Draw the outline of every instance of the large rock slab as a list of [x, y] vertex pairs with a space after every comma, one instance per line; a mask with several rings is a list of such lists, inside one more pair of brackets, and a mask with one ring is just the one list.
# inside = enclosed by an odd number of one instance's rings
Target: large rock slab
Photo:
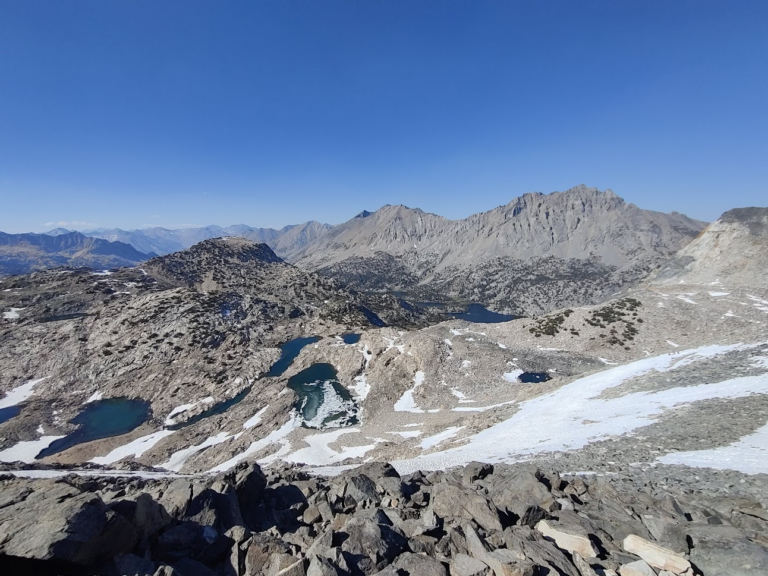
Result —
[[54, 560], [87, 566], [94, 566], [119, 554], [130, 552], [136, 543], [137, 534], [130, 522], [112, 510], [95, 494], [84, 492], [61, 481], [41, 481], [33, 484], [14, 480], [8, 480], [0, 482], [0, 488], [5, 495], [6, 505], [0, 508], [0, 554], [40, 560]]
[[640, 557], [653, 567], [663, 570], [667, 570], [679, 574], [685, 574], [692, 573], [691, 564], [673, 551], [648, 541], [635, 535], [630, 535], [625, 538], [623, 542], [623, 546], [626, 551]]
[[594, 558], [598, 556], [598, 551], [592, 542], [586, 535], [575, 533], [574, 530], [567, 529], [558, 525], [550, 525], [549, 522], [542, 520], [536, 525], [536, 529], [546, 538], [552, 540], [558, 547], [571, 553], [579, 554], [583, 558]]
[[441, 484], [433, 488], [431, 508], [439, 517], [458, 517], [469, 520], [474, 520], [486, 530], [495, 530], [499, 531], [503, 529], [498, 512], [494, 504], [479, 494], [470, 494], [458, 487], [446, 484]]

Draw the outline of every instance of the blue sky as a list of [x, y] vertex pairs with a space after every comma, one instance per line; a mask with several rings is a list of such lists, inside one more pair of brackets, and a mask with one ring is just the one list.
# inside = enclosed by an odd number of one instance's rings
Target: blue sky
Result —
[[338, 224], [361, 210], [400, 203], [456, 218], [498, 206], [525, 192], [563, 190], [581, 183], [611, 189], [642, 208], [681, 212], [709, 221], [733, 206], [768, 205], [768, 33], [768, 1], [684, 0], [537, 1], [461, 0], [78, 1], [0, 0], [0, 231], [42, 231], [64, 221], [68, 227], [233, 224], [275, 227], [312, 219]]

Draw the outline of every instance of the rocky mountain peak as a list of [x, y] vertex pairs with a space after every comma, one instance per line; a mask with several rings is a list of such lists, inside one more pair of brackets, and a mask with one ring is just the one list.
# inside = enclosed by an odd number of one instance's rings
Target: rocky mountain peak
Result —
[[159, 279], [173, 285], [196, 287], [205, 290], [217, 289], [231, 285], [236, 276], [239, 283], [250, 274], [255, 280], [261, 271], [270, 266], [281, 264], [287, 266], [266, 244], [253, 242], [239, 237], [225, 237], [206, 240], [199, 243], [186, 250], [155, 258], [146, 263], [145, 269]]

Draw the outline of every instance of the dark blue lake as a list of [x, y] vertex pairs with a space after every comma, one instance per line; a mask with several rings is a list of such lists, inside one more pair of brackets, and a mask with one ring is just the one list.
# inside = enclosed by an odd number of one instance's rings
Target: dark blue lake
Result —
[[497, 323], [509, 321], [515, 319], [516, 317], [512, 315], [498, 313], [491, 311], [479, 304], [469, 304], [465, 312], [457, 313], [448, 313], [458, 319], [476, 323]]
[[523, 383], [538, 383], [547, 381], [552, 378], [546, 373], [541, 373], [525, 372], [518, 377], [518, 380]]
[[124, 398], [115, 398], [92, 402], [70, 422], [79, 425], [78, 429], [65, 437], [55, 441], [35, 457], [38, 459], [58, 453], [82, 443], [124, 434], [133, 430], [149, 419], [151, 414], [149, 403], [144, 401]]
[[362, 335], [358, 334], [344, 334], [346, 335], [342, 335], [342, 339], [345, 344], [355, 344], [359, 342]]
[[331, 364], [323, 363], [316, 363], [290, 378], [287, 386], [296, 392], [298, 399], [294, 406], [304, 420], [303, 425], [310, 428], [316, 428], [339, 427], [357, 424], [357, 406], [350, 393], [337, 381], [337, 372]]
[[21, 410], [21, 406], [15, 405], [17, 406], [11, 406], [3, 408], [0, 408], [0, 424], [5, 422], [18, 415]]
[[280, 376], [284, 373], [306, 345], [319, 341], [320, 337], [314, 336], [315, 337], [297, 338], [286, 343], [281, 346], [281, 356], [278, 361], [273, 364], [267, 375], [269, 377], [275, 377]]

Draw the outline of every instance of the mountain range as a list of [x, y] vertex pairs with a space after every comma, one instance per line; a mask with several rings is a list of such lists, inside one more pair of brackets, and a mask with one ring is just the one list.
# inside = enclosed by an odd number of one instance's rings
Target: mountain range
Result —
[[117, 241], [130, 244], [140, 251], [147, 253], [152, 252], [160, 256], [186, 249], [204, 240], [228, 236], [236, 236], [245, 238], [254, 242], [268, 244], [279, 256], [284, 257], [296, 251], [327, 233], [333, 226], [312, 221], [303, 224], [286, 226], [280, 229], [266, 228], [255, 228], [242, 224], [223, 227], [214, 225], [202, 227], [172, 229], [153, 227], [133, 230], [111, 229], [100, 229], [83, 232], [89, 236], [99, 238], [112, 242]]
[[0, 231], [0, 275], [13, 275], [62, 266], [86, 266], [94, 268], [110, 268], [122, 266], [132, 266], [155, 255], [151, 253], [142, 253], [130, 244], [122, 242], [112, 242], [97, 238], [89, 237], [80, 233], [60, 229], [57, 234], [7, 234]]
[[[178, 252], [210, 238], [236, 236], [267, 245], [281, 258], [306, 270], [317, 272], [362, 292], [399, 292], [412, 300], [464, 303], [477, 302], [504, 312], [527, 315], [542, 313], [557, 307], [595, 302], [643, 278], [695, 238], [707, 224], [678, 213], [666, 214], [642, 209], [625, 201], [610, 190], [603, 191], [581, 185], [562, 192], [525, 194], [502, 206], [457, 221], [402, 205], [387, 205], [374, 212], [364, 210], [345, 223], [332, 225], [312, 221], [279, 229], [235, 225], [224, 228], [217, 226], [171, 230], [158, 227], [138, 230], [102, 229], [82, 233], [114, 245], [99, 244], [100, 251], [114, 254], [113, 267], [146, 259], [142, 256]], [[37, 249], [38, 263], [33, 257], [5, 266], [6, 273], [18, 273], [55, 265], [83, 263], [85, 258], [56, 252], [43, 257], [44, 248]], [[49, 244], [63, 241], [75, 234], [59, 228], [51, 231]], [[127, 244], [135, 250], [128, 258], [125, 254]]]

